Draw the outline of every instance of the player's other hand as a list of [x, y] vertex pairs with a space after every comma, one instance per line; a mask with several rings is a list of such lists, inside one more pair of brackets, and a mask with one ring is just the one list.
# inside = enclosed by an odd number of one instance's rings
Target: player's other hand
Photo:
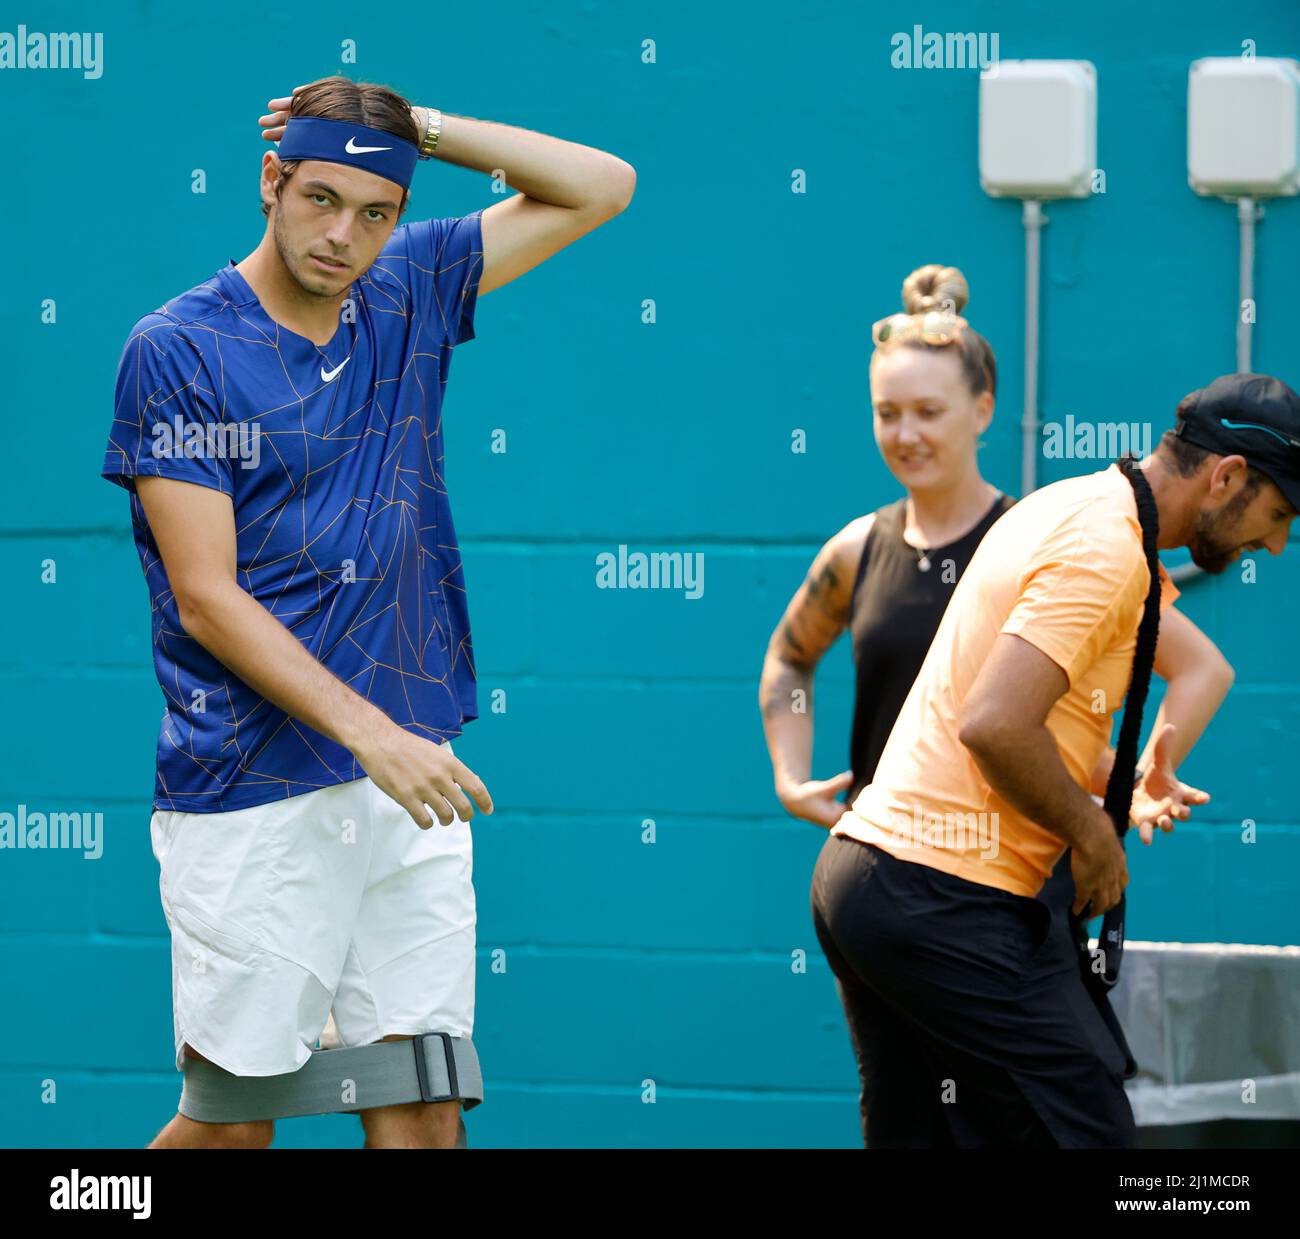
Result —
[[487, 815], [493, 812], [492, 800], [483, 782], [444, 745], [429, 741], [389, 722], [375, 735], [364, 740], [353, 749], [354, 756], [374, 783], [405, 808], [417, 826], [426, 830], [434, 824], [429, 809], [442, 825], [449, 826], [454, 820], [453, 812], [466, 822], [472, 818], [475, 804]]

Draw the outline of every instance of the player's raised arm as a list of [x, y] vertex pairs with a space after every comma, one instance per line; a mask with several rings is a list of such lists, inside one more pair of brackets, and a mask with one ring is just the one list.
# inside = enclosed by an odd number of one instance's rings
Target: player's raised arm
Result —
[[444, 113], [442, 133], [434, 157], [492, 175], [500, 170], [507, 184], [520, 192], [486, 209], [482, 217], [484, 266], [478, 289], [480, 297], [527, 272], [625, 209], [633, 196], [637, 174], [624, 160], [598, 149], [533, 131]]
[[[518, 193], [484, 210], [482, 217], [483, 271], [477, 287], [480, 297], [520, 276], [626, 209], [636, 187], [636, 170], [615, 155], [579, 143], [508, 125], [413, 105], [412, 112], [424, 140], [421, 150], [430, 157], [500, 178]], [[292, 97], [270, 100], [271, 112], [260, 119], [265, 139], [273, 141], [282, 136]]]

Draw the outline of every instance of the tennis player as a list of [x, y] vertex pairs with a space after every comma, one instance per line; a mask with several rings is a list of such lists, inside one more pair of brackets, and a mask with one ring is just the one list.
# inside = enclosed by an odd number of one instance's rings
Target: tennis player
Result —
[[[969, 327], [935, 344], [901, 332], [874, 350], [870, 370], [876, 440], [884, 460], [907, 495], [851, 522], [822, 548], [773, 635], [764, 666], [760, 697], [779, 799], [791, 814], [827, 828], [838, 822], [846, 806], [835, 797], [847, 785], [849, 805], [873, 778], [878, 759], [954, 589], [981, 538], [1013, 501], [981, 479], [976, 444], [990, 423], [996, 390], [996, 360], [985, 338]], [[1211, 641], [1189, 619], [1170, 607], [1161, 625], [1154, 669], [1168, 685], [1142, 764], [1176, 767], [1197, 740], [1230, 687], [1233, 671]], [[849, 769], [829, 781], [809, 778], [813, 731], [813, 678], [820, 659], [847, 628], [852, 634], [856, 678]], [[896, 1107], [884, 1102], [873, 1123], [876, 1143], [922, 1143], [944, 1128], [937, 1097], [912, 1094]], [[947, 307], [961, 313], [970, 295], [960, 271], [931, 264], [914, 271], [903, 284], [904, 313], [914, 317]], [[860, 1101], [865, 1141], [872, 1076], [860, 1050], [870, 1032], [856, 1028], [852, 988], [840, 988], [862, 1082]], [[1067, 909], [1073, 897], [1068, 858], [1038, 897], [1055, 896], [1054, 933], [1068, 935]], [[1154, 827], [1172, 828], [1170, 806], [1138, 797], [1133, 807], [1134, 823], [1148, 844]], [[1115, 753], [1107, 745], [1094, 773], [1092, 792], [1103, 793]], [[975, 497], [956, 522], [947, 516], [968, 495]], [[881, 1130], [890, 1115], [908, 1126]]]
[[[444, 476], [443, 397], [454, 347], [474, 339], [476, 303], [623, 211], [635, 190], [634, 169], [613, 155], [551, 136], [420, 107], [381, 86], [331, 76], [274, 101], [260, 124], [279, 150], [262, 155], [260, 191], [266, 230], [255, 250], [138, 320], [122, 354], [103, 476], [129, 490], [134, 536], [151, 596], [155, 669], [167, 703], [158, 739], [152, 839], [172, 944], [176, 1068], [191, 1054], [242, 1077], [289, 1074], [307, 1062], [332, 1011], [340, 1045], [356, 1046], [435, 1030], [469, 1038], [474, 1013], [475, 925], [470, 818], [493, 807], [485, 782], [454, 755], [451, 742], [478, 713], [463, 569]], [[402, 223], [414, 168], [423, 157], [503, 177], [517, 193], [469, 215]], [[363, 1109], [366, 1147], [454, 1147], [465, 1142], [458, 1101]], [[177, 1113], [149, 1147], [267, 1147], [273, 1122], [199, 1123]]]
[[[1044, 487], [1018, 503], [988, 530], [961, 576], [868, 783], [832, 828], [813, 873], [813, 920], [851, 1015], [863, 1084], [865, 1140], [870, 1147], [1133, 1147], [1137, 1135], [1122, 1083], [1131, 1066], [1108, 1009], [1086, 985], [1067, 935], [1055, 932], [1050, 900], [1038, 898], [1067, 847], [1071, 872], [1070, 914], [1085, 918], [1117, 908], [1129, 876], [1113, 817], [1092, 798], [1114, 715], [1143, 662], [1149, 670], [1153, 624], [1175, 593], [1155, 549], [1189, 546], [1193, 561], [1210, 573], [1222, 572], [1247, 549], [1281, 554], [1300, 503], [1300, 397], [1275, 378], [1227, 375], [1185, 398], [1152, 456]], [[1152, 761], [1139, 775], [1149, 818], [1166, 830], [1209, 798], [1174, 775], [1169, 728], [1161, 726]], [[899, 341], [940, 340], [967, 325], [922, 319], [898, 329]], [[1116, 771], [1135, 767], [1122, 733]]]

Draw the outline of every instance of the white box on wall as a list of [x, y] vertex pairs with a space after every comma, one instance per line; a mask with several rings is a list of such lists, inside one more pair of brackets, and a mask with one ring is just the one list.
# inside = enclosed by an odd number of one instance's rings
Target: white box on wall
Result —
[[979, 154], [981, 185], [989, 195], [1036, 199], [1089, 196], [1096, 163], [1097, 74], [1091, 62], [1074, 60], [1001, 60], [980, 75]]
[[1300, 62], [1279, 58], [1214, 57], [1197, 60], [1190, 66], [1188, 82], [1188, 177], [1191, 188], [1199, 194], [1224, 197], [1293, 195], [1300, 191]]

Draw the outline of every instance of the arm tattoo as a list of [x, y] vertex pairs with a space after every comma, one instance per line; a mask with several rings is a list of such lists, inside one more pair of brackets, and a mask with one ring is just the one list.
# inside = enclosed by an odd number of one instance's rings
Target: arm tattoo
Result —
[[780, 655], [784, 660], [800, 667], [808, 667], [813, 660], [808, 647], [808, 643], [825, 648], [828, 624], [833, 624], [838, 632], [847, 624], [849, 617], [847, 606], [836, 601], [842, 581], [832, 560], [828, 562], [815, 574], [810, 573], [805, 582], [806, 597], [802, 606], [796, 609], [794, 615], [784, 618], [778, 631]]

